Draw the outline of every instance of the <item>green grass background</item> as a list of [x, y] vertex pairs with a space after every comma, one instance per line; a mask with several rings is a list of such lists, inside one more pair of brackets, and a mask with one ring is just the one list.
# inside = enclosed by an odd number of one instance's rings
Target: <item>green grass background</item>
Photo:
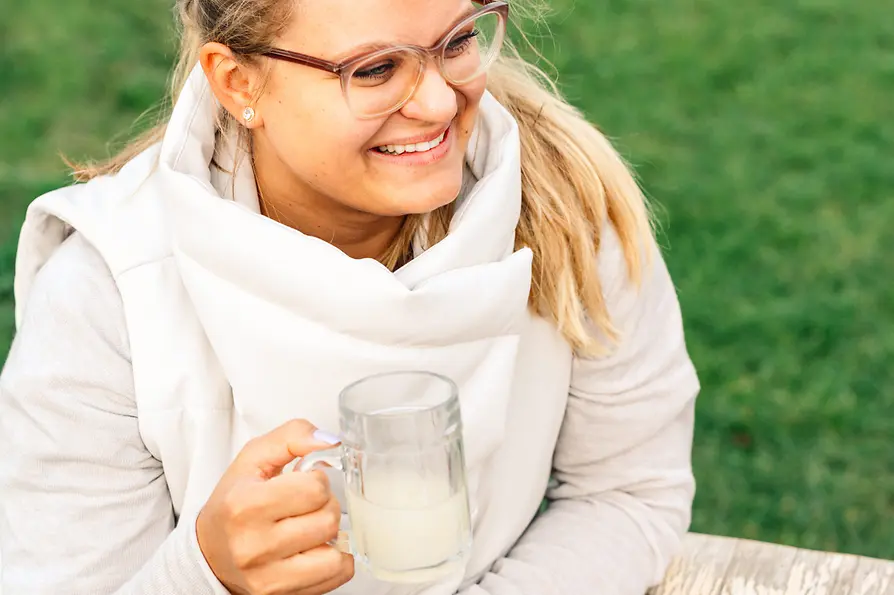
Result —
[[[667, 258], [682, 301], [690, 348], [702, 379], [694, 457], [699, 486], [692, 529], [703, 532], [748, 537], [806, 547], [894, 558], [894, 254], [894, 21], [891, 0], [580, 0], [554, 0], [550, 24], [555, 39], [542, 41], [570, 99], [611, 135], [637, 170], [648, 193], [661, 209]], [[16, 233], [27, 201], [66, 180], [58, 152], [80, 157], [105, 155], [109, 139], [126, 136], [134, 120], [160, 96], [173, 53], [171, 14], [167, 0], [28, 0], [0, 0], [0, 75], [0, 357], [12, 337], [12, 283]]]

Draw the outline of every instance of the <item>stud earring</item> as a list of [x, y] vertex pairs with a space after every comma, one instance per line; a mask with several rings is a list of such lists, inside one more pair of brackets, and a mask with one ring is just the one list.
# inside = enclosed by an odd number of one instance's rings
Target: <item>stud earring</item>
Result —
[[244, 110], [242, 115], [245, 122], [250, 123], [254, 119], [256, 114], [254, 109], [251, 107], [246, 107]]

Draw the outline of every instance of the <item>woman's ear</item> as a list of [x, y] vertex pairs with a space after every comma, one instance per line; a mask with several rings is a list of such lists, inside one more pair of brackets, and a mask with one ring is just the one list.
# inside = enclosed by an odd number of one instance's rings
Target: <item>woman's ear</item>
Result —
[[214, 94], [223, 107], [239, 122], [247, 128], [258, 128], [262, 123], [262, 117], [255, 104], [255, 90], [260, 88], [259, 72], [236, 60], [230, 48], [217, 42], [208, 42], [200, 50], [199, 61]]

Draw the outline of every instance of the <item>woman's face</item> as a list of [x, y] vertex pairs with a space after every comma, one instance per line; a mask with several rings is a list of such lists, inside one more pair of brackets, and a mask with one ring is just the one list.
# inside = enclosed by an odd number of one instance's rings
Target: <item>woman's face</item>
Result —
[[[430, 212], [456, 199], [462, 183], [464, 156], [486, 83], [484, 75], [457, 89], [447, 84], [433, 61], [429, 61], [414, 95], [398, 112], [374, 119], [359, 119], [345, 102], [339, 78], [329, 72], [274, 59], [263, 95], [256, 103], [256, 111], [261, 117], [254, 131], [257, 156], [268, 161], [264, 171], [291, 178], [289, 185], [298, 194], [320, 200], [329, 200], [355, 211], [383, 216]], [[434, 45], [475, 6], [468, 0], [300, 0], [291, 24], [276, 43], [277, 47], [337, 63], [378, 45], [411, 44], [427, 47]], [[382, 153], [378, 147], [410, 145], [440, 138], [446, 132], [441, 144], [429, 149], [426, 145], [400, 155]]]

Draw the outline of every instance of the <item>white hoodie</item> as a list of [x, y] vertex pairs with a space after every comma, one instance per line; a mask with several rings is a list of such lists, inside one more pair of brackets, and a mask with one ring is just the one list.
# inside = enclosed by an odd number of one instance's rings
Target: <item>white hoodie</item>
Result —
[[[306, 418], [321, 428], [337, 428], [336, 396], [342, 386], [373, 372], [422, 368], [448, 375], [459, 384], [473, 515], [475, 547], [464, 577], [416, 589], [377, 582], [362, 573], [338, 592], [346, 595], [608, 593], [636, 595], [660, 578], [687, 525], [694, 486], [689, 462], [696, 377], [686, 352], [676, 295], [660, 257], [638, 293], [627, 283], [621, 249], [611, 228], [606, 229], [598, 263], [610, 313], [625, 336], [612, 356], [589, 360], [576, 358], [554, 326], [528, 311], [531, 251], [513, 249], [521, 198], [518, 129], [512, 117], [488, 94], [466, 160], [474, 182], [459, 204], [447, 238], [392, 273], [373, 260], [353, 260], [330, 245], [261, 217], [250, 168], [244, 165], [228, 176], [210, 164], [235, 165], [227, 144], [215, 141], [215, 103], [201, 70], [197, 67], [178, 101], [164, 142], [130, 163], [120, 174], [50, 193], [31, 204], [21, 235], [15, 282], [19, 334], [3, 374], [1, 423], [18, 437], [2, 449], [16, 453], [0, 467], [4, 519], [0, 527], [5, 593], [213, 593], [223, 593], [195, 546], [193, 520], [233, 456], [248, 439], [291, 418]], [[137, 414], [135, 442], [158, 467], [168, 488], [128, 520], [127, 564], [95, 532], [115, 533], [119, 520], [105, 513], [101, 525], [66, 525], [61, 540], [28, 527], [28, 514], [54, 514], [28, 504], [47, 493], [59, 493], [64, 519], [89, 517], [105, 505], [64, 494], [56, 476], [72, 469], [62, 452], [52, 464], [30, 447], [29, 433], [53, 435], [52, 421], [38, 419], [48, 386], [59, 387], [35, 345], [66, 330], [52, 314], [37, 317], [47, 293], [60, 292], [60, 280], [41, 278], [74, 230], [85, 260], [96, 254], [114, 294], [103, 301], [121, 305], [107, 317], [118, 321], [132, 375], [124, 386], [104, 387], [131, 400]], [[161, 538], [149, 512], [141, 531], [140, 512], [171, 507], [178, 528]], [[553, 472], [558, 483], [548, 494], [556, 502], [529, 527]], [[124, 586], [121, 568], [133, 566], [133, 551], [144, 552], [143, 569]], [[89, 451], [92, 429], [85, 415], [73, 452]], [[91, 468], [99, 484], [125, 474], [110, 461], [103, 480], [102, 465]], [[25, 482], [20, 474], [37, 459], [49, 472]], [[59, 557], [34, 555], [52, 538]], [[194, 572], [190, 580], [168, 574]], [[32, 577], [39, 569], [52, 579]]]

